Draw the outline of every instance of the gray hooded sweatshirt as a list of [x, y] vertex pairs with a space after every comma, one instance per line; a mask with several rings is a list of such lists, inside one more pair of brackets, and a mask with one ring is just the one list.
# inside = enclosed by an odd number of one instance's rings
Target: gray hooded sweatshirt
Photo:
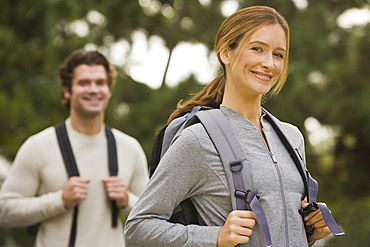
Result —
[[[132, 247], [165, 246], [213, 247], [217, 246], [218, 233], [232, 209], [230, 192], [226, 175], [219, 156], [211, 140], [201, 124], [195, 124], [184, 130], [163, 157], [158, 167], [128, 218], [125, 229], [126, 245]], [[268, 146], [266, 144], [260, 131], [250, 122], [232, 109], [221, 106], [222, 111], [231, 123], [233, 129], [244, 148], [248, 158], [251, 173], [252, 191], [260, 197], [260, 202], [266, 215], [272, 239], [272, 247], [301, 247], [308, 246], [302, 219], [298, 212], [301, 207], [301, 202], [304, 191], [303, 181], [293, 161], [270, 124], [262, 117], [261, 121]], [[180, 202], [190, 197], [198, 212], [207, 226], [173, 224], [168, 221]], [[302, 134], [295, 126], [280, 122], [293, 147], [298, 149], [302, 157], [304, 157], [304, 140]], [[257, 223], [250, 238], [249, 242], [240, 246], [263, 247], [264, 243]], [[268, 145], [273, 154], [269, 153]]]

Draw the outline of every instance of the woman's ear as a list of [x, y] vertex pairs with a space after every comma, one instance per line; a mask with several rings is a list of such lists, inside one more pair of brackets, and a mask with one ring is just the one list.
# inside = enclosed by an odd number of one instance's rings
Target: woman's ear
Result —
[[221, 48], [220, 53], [220, 60], [221, 60], [223, 64], [230, 64], [231, 60], [230, 52], [231, 52], [230, 48], [226, 46], [226, 47]]

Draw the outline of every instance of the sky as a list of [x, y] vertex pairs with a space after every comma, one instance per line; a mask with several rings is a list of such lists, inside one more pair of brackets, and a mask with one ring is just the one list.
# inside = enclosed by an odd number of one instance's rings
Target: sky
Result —
[[[129, 46], [124, 42], [117, 45], [112, 53], [111, 62], [119, 65], [130, 64], [127, 68], [127, 72], [134, 80], [145, 83], [153, 88], [157, 88], [161, 85], [169, 53], [168, 49], [164, 47], [164, 42], [160, 37], [154, 36], [147, 41], [144, 34], [139, 31], [133, 35], [133, 45], [131, 55], [127, 56]], [[194, 74], [201, 83], [206, 83], [213, 79], [217, 72], [217, 59], [214, 53], [209, 55], [206, 47], [202, 44], [194, 44], [183, 42], [176, 46], [173, 52], [166, 78], [166, 84], [170, 86], [174, 86], [180, 81], [185, 80], [190, 74]]]
[[[131, 49], [127, 41], [123, 40], [114, 43], [110, 49], [108, 56], [112, 63], [117, 66], [124, 66], [125, 72], [135, 80], [146, 84], [152, 88], [159, 88], [162, 82], [166, 64], [169, 55], [169, 51], [165, 46], [163, 40], [157, 36], [153, 36], [147, 39], [143, 32], [139, 30], [133, 34], [133, 43]], [[209, 54], [206, 47], [202, 44], [196, 44], [185, 42], [181, 42], [174, 49], [165, 81], [167, 85], [174, 86], [181, 81], [185, 80], [192, 74], [203, 84], [210, 82], [217, 74], [219, 67], [217, 58], [213, 52]], [[370, 8], [362, 9], [350, 9], [346, 11], [338, 17], [337, 22], [339, 26], [345, 29], [349, 29], [355, 25], [364, 25], [370, 22]], [[239, 5], [238, 0], [226, 0], [221, 7], [222, 13], [226, 18], [238, 9]], [[73, 32], [80, 36], [85, 36], [89, 33], [88, 25], [81, 20], [77, 20], [70, 25]], [[89, 22], [98, 24], [105, 22], [105, 17], [97, 11], [90, 11], [87, 17]], [[308, 0], [292, 0], [298, 9], [304, 10], [308, 5]], [[95, 45], [89, 44], [84, 48], [89, 49], [96, 49]], [[151, 1], [145, 0], [140, 0], [143, 4], [147, 4]], [[204, 5], [211, 0], [200, 0]]]
[[[125, 65], [126, 71], [134, 80], [144, 83], [153, 88], [160, 87], [169, 53], [162, 40], [159, 36], [154, 36], [147, 40], [144, 34], [137, 30], [133, 37], [133, 46], [130, 54], [128, 54], [129, 46], [127, 42], [123, 41], [117, 43], [113, 46], [110, 58], [113, 64], [120, 66]], [[218, 62], [214, 53], [208, 55], [206, 46], [199, 44], [194, 44], [183, 42], [176, 46], [173, 52], [166, 78], [166, 85], [173, 86], [179, 82], [184, 80], [192, 74], [202, 83], [206, 84], [212, 80], [217, 74], [218, 66]], [[345, 29], [350, 28], [355, 25], [363, 25], [370, 22], [370, 9], [349, 9], [340, 16], [337, 21], [338, 25]], [[238, 7], [237, 1], [227, 1], [223, 7], [223, 12], [224, 16], [228, 16], [234, 12]], [[307, 0], [292, 0], [298, 8], [303, 9], [307, 7]]]
[[[133, 46], [130, 54], [128, 57], [129, 44], [124, 41], [117, 43], [113, 49], [111, 61], [117, 65], [126, 65], [128, 74], [135, 80], [144, 83], [153, 88], [160, 87], [169, 53], [165, 47], [163, 40], [159, 37], [154, 36], [147, 40], [144, 34], [139, 31], [133, 35]], [[192, 74], [201, 82], [205, 84], [209, 82], [217, 75], [218, 65], [217, 58], [213, 52], [209, 56], [205, 46], [201, 44], [193, 44], [184, 42], [176, 46], [173, 52], [166, 79], [166, 85], [173, 86], [184, 80]], [[319, 150], [324, 151], [323, 147], [330, 148], [334, 138], [338, 133], [334, 126], [327, 126], [321, 125], [315, 118], [311, 117], [305, 121], [305, 127], [308, 132], [308, 141]], [[355, 25], [364, 25], [370, 22], [370, 9], [349, 9], [337, 18], [337, 24], [342, 28], [347, 29], [351, 28]], [[223, 6], [223, 13], [225, 17], [236, 11], [238, 7], [237, 1], [226, 1], [227, 4]], [[307, 0], [292, 0], [296, 5], [298, 9], [302, 9], [306, 8], [308, 4]], [[325, 145], [319, 145], [325, 143]]]

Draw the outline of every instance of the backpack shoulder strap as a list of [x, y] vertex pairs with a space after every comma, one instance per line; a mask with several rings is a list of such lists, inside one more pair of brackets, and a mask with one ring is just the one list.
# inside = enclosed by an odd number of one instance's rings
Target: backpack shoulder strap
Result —
[[[278, 135], [280, 139], [290, 154], [303, 180], [305, 188], [305, 194], [309, 203], [316, 203], [317, 193], [318, 195], [318, 185], [317, 181], [313, 178], [303, 164], [303, 160], [298, 151], [297, 148], [294, 149], [289, 140], [284, 133], [283, 129], [274, 117], [267, 111], [264, 108], [263, 110], [266, 114], [266, 118], [270, 123]], [[345, 234], [340, 228], [336, 222], [330, 211], [325, 204], [321, 203], [317, 203], [317, 204], [320, 209], [323, 216], [325, 222], [331, 231], [335, 236], [340, 236]]]
[[[105, 127], [105, 133], [107, 138], [108, 152], [109, 168], [109, 172], [110, 176], [116, 176], [118, 173], [117, 151], [115, 138], [111, 129], [106, 124]], [[118, 220], [119, 210], [114, 200], [111, 200], [112, 220], [112, 227], [115, 228], [118, 226]]]
[[61, 151], [66, 169], [69, 177], [74, 176], [79, 176], [79, 173], [75, 159], [67, 133], [65, 122], [64, 122], [55, 126], [56, 133], [58, 141], [59, 146]]
[[195, 115], [199, 112], [206, 109], [210, 109], [210, 107], [202, 106], [195, 106], [192, 110], [192, 111], [183, 116], [180, 117], [173, 120], [168, 126], [163, 137], [163, 144], [161, 154], [161, 158], [168, 149], [169, 147], [176, 138], [182, 131], [182, 130], [188, 126], [189, 126], [188, 122], [193, 119], [194, 115]]
[[162, 153], [163, 141], [166, 129], [167, 129], [168, 125], [165, 125], [160, 129], [154, 139], [153, 145], [152, 148], [151, 156], [149, 164], [149, 177], [151, 177], [156, 169], [160, 160], [162, 156]]
[[305, 196], [307, 196], [307, 202], [315, 202], [317, 197], [318, 189], [318, 185], [317, 181], [312, 178], [305, 166], [303, 162], [303, 158], [301, 157], [297, 148], [294, 148], [285, 134], [280, 124], [275, 117], [270, 114], [267, 110], [263, 109], [266, 114], [266, 120], [270, 123], [290, 155], [294, 162], [303, 180], [305, 189]]
[[[69, 177], [75, 176], [79, 176], [79, 173], [75, 158], [71, 146], [66, 128], [65, 122], [55, 125], [55, 128], [59, 146], [61, 151], [66, 169]], [[116, 176], [118, 173], [118, 168], [117, 155], [116, 142], [113, 134], [110, 128], [106, 124], [105, 131], [107, 139], [108, 150], [109, 168], [109, 172], [110, 176]], [[77, 228], [77, 224], [78, 206], [74, 208], [73, 218], [69, 242], [69, 246], [74, 246], [76, 237]], [[112, 211], [112, 226], [113, 228], [117, 227], [118, 223], [118, 218], [119, 210], [116, 205], [112, 199], [111, 203]]]
[[250, 190], [251, 186], [250, 172], [247, 157], [243, 147], [234, 132], [228, 120], [221, 110], [217, 109], [211, 109], [213, 110], [201, 111], [196, 114], [197, 118], [200, 120], [215, 146], [223, 164], [229, 185], [230, 192], [235, 191], [234, 194], [231, 193], [233, 209], [244, 210], [252, 210], [255, 214], [258, 220], [265, 246], [272, 246], [271, 238], [267, 220], [257, 196]]
[[115, 138], [111, 129], [106, 124], [105, 126], [105, 132], [107, 139], [108, 150], [109, 168], [109, 173], [111, 176], [115, 176], [118, 174], [118, 170], [117, 151]]
[[294, 149], [290, 142], [284, 133], [283, 129], [282, 128], [278, 122], [275, 117], [272, 116], [269, 112], [264, 109], [263, 110], [266, 115], [266, 120], [270, 123], [280, 139], [283, 144], [293, 160], [302, 178], [304, 185], [305, 197], [306, 195], [309, 202], [310, 200], [310, 196], [308, 187], [307, 174], [304, 170], [304, 166], [302, 157], [299, 154], [297, 149]]
[[[75, 176], [79, 176], [79, 174], [76, 162], [73, 153], [66, 129], [65, 122], [64, 122], [55, 126], [56, 133], [58, 141], [59, 146], [62, 154], [65, 166], [69, 177]], [[73, 247], [75, 244], [77, 228], [77, 224], [78, 206], [75, 206], [74, 209], [70, 235], [69, 242], [69, 247]]]
[[[231, 191], [233, 191], [233, 187], [237, 191], [233, 196], [232, 203], [234, 209], [239, 209], [244, 210], [248, 209], [248, 206], [243, 198], [239, 197], [237, 193], [246, 193], [251, 187], [251, 182], [248, 161], [245, 152], [225, 115], [219, 109], [213, 109], [211, 110], [198, 112], [196, 115], [200, 122], [201, 122], [213, 143], [220, 157], [225, 169]], [[232, 176], [238, 176], [237, 180]], [[243, 173], [238, 171], [243, 169]]]
[[203, 106], [197, 106], [192, 109], [192, 111], [182, 116], [175, 119], [160, 129], [154, 140], [151, 157], [149, 164], [149, 176], [151, 177], [156, 169], [162, 157], [176, 138], [182, 131], [187, 125], [188, 121], [192, 120], [195, 114], [200, 111], [205, 109], [209, 109], [211, 107]]

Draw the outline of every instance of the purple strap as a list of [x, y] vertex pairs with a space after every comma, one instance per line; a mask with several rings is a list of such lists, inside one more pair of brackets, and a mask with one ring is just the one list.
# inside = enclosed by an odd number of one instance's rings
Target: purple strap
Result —
[[[321, 203], [317, 203], [320, 209], [326, 224], [334, 235], [336, 236], [340, 236], [344, 235], [344, 233], [340, 228], [333, 217], [330, 211], [325, 204]], [[308, 181], [309, 189], [309, 203], [314, 202], [316, 202], [318, 190], [318, 184], [316, 180], [312, 178], [308, 171], [307, 172]]]
[[340, 236], [344, 235], [344, 233], [339, 227], [329, 210], [324, 203], [317, 203], [320, 209], [323, 216], [325, 222], [331, 231], [335, 236]]
[[239, 162], [231, 162], [230, 167], [232, 172], [234, 184], [236, 189], [235, 194], [237, 201], [237, 210], [251, 210], [255, 215], [259, 224], [262, 236], [266, 247], [271, 247], [272, 243], [269, 229], [267, 221], [265, 214], [256, 194], [250, 191], [251, 190], [246, 191], [244, 184], [241, 170], [243, 165]]
[[316, 202], [317, 198], [318, 190], [318, 184], [316, 180], [312, 178], [312, 177], [307, 170], [306, 170], [308, 182], [308, 193], [309, 191], [308, 197], [308, 201], [309, 203], [314, 202]]
[[266, 217], [258, 198], [254, 193], [250, 192], [249, 191], [247, 200], [249, 200], [249, 197], [253, 197], [251, 201], [250, 202], [250, 206], [252, 210], [256, 216], [258, 223], [260, 227], [262, 236], [264, 240], [266, 247], [272, 247], [272, 243], [269, 229]]

